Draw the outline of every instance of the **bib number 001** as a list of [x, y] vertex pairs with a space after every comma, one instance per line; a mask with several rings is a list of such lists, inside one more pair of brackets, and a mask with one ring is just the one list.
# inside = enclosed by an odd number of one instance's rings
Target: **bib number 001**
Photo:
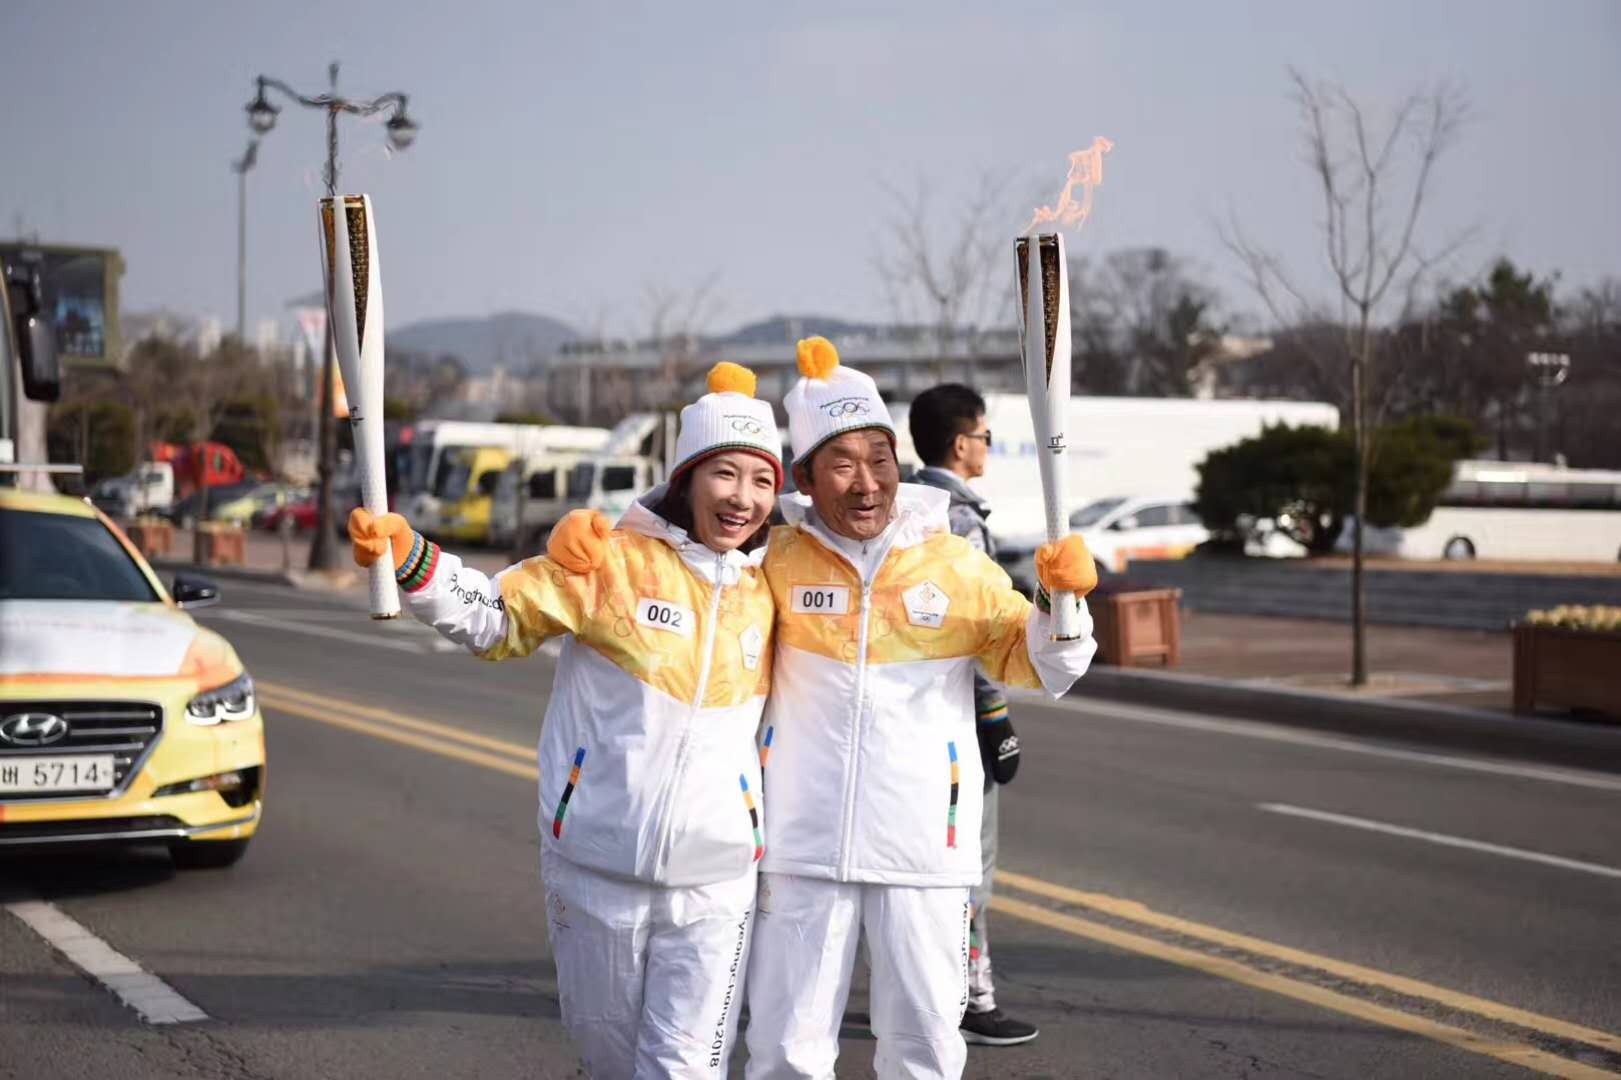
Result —
[[636, 622], [641, 626], [673, 633], [686, 638], [692, 638], [695, 628], [695, 614], [691, 608], [655, 598], [644, 597], [639, 599], [636, 614]]
[[791, 588], [790, 609], [793, 613], [831, 615], [846, 615], [849, 611], [849, 587], [841, 585], [796, 585]]

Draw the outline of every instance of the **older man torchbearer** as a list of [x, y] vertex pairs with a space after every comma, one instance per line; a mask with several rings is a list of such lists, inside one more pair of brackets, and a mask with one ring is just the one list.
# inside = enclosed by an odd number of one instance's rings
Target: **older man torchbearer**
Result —
[[[799, 344], [800, 380], [785, 398], [800, 494], [782, 500], [787, 525], [773, 530], [764, 569], [777, 606], [775, 680], [764, 718], [766, 839], [748, 984], [748, 1078], [831, 1077], [859, 938], [865, 932], [871, 964], [871, 1013], [879, 1077], [958, 1077], [967, 1053], [958, 1026], [966, 1003], [970, 888], [980, 880], [982, 769], [976, 743], [973, 679], [976, 663], [998, 682], [1063, 694], [1086, 669], [1096, 648], [1084, 602], [1079, 639], [1053, 641], [1045, 605], [1032, 605], [992, 560], [949, 531], [945, 491], [899, 483], [892, 420], [870, 377], [841, 365], [831, 343], [817, 337]], [[1037, 553], [1043, 589], [1086, 594], [1097, 578], [1080, 536], [1071, 535]]]

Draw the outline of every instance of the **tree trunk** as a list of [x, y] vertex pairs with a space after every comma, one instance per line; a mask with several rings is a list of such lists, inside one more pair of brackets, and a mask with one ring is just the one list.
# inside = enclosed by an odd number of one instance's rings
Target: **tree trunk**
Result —
[[1358, 348], [1353, 357], [1351, 375], [1353, 434], [1356, 456], [1354, 503], [1351, 615], [1352, 619], [1352, 668], [1350, 682], [1351, 687], [1363, 687], [1367, 682], [1364, 593], [1364, 535], [1367, 507], [1369, 441], [1367, 437], [1366, 395], [1367, 372], [1371, 351], [1368, 307], [1361, 309]]

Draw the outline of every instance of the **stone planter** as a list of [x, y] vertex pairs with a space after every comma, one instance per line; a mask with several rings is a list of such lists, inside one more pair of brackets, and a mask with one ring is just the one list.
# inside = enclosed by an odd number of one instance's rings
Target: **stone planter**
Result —
[[1098, 660], [1119, 666], [1143, 666], [1152, 663], [1171, 668], [1180, 662], [1180, 646], [1179, 589], [1144, 589], [1128, 591], [1095, 592], [1087, 597], [1087, 605], [1093, 617], [1099, 647]]
[[138, 518], [125, 528], [126, 535], [146, 559], [168, 556], [172, 552], [174, 528], [171, 524], [160, 519], [150, 518]]
[[203, 540], [203, 560], [205, 564], [214, 566], [229, 565], [242, 565], [245, 561], [245, 531], [239, 527], [215, 524], [202, 527], [201, 533]]
[[1531, 713], [1541, 706], [1596, 710], [1612, 719], [1621, 720], [1621, 633], [1571, 629], [1563, 627], [1519, 623], [1514, 626], [1513, 696], [1515, 712]]

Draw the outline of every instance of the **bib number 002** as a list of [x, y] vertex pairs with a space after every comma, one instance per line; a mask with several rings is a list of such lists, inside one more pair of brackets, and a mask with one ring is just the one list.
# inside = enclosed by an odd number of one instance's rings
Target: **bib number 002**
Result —
[[639, 599], [636, 614], [636, 622], [642, 626], [676, 634], [685, 638], [692, 638], [695, 628], [695, 614], [691, 608], [655, 598], [644, 597]]

